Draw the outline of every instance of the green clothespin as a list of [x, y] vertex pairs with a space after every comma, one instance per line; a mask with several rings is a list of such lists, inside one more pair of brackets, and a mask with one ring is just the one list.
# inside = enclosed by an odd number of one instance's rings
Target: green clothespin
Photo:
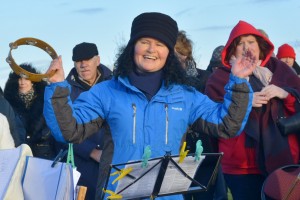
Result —
[[195, 161], [199, 161], [200, 159], [200, 157], [203, 151], [202, 142], [201, 140], [198, 140], [196, 144], [195, 159]]
[[67, 158], [67, 162], [65, 163], [70, 164], [71, 164], [71, 165], [73, 169], [76, 168], [74, 161], [73, 145], [72, 143], [71, 143], [67, 144], [69, 145]]
[[144, 150], [144, 153], [142, 159], [142, 168], [146, 168], [148, 165], [148, 160], [150, 159], [151, 155], [151, 149], [149, 145], [147, 145]]

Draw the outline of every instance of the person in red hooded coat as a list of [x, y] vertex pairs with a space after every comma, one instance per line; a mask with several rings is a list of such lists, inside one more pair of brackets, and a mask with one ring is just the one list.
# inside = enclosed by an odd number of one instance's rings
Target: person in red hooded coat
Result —
[[211, 98], [222, 103], [225, 92], [224, 87], [229, 78], [230, 70], [233, 63], [238, 62], [240, 58], [251, 52], [255, 57], [259, 58], [256, 64], [256, 68], [248, 78], [250, 84], [254, 92], [252, 103], [252, 110], [242, 134], [232, 139], [218, 139], [218, 147], [220, 152], [225, 152], [221, 163], [226, 182], [235, 200], [247, 200], [260, 199], [261, 188], [267, 174], [284, 165], [294, 164], [299, 162], [299, 135], [295, 134], [283, 135], [278, 128], [276, 122], [277, 118], [284, 114], [287, 116], [291, 115], [300, 110], [300, 80], [298, 76], [289, 69], [287, 65], [271, 56], [275, 47], [270, 40], [250, 24], [244, 21], [239, 21], [237, 25], [232, 29], [228, 40], [222, 52], [222, 62], [225, 67], [218, 68], [208, 80], [205, 93]]

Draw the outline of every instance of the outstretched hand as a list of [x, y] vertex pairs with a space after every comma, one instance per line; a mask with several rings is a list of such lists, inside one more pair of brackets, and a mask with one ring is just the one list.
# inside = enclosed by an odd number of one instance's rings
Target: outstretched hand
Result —
[[252, 74], [253, 70], [255, 69], [258, 62], [258, 58], [255, 57], [251, 51], [248, 50], [244, 52], [243, 55], [238, 57], [232, 56], [229, 61], [232, 68], [231, 69], [231, 73], [232, 71], [233, 75], [237, 76], [241, 78], [244, 78]]
[[59, 82], [65, 81], [63, 80], [65, 79], [64, 72], [62, 63], [62, 59], [61, 56], [60, 56], [55, 59], [53, 59], [46, 73], [49, 74], [53, 73], [54, 71], [54, 74], [48, 78], [48, 81], [52, 83]]

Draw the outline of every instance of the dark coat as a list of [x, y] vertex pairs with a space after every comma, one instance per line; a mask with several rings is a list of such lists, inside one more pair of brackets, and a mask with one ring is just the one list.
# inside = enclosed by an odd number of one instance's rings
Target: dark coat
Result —
[[44, 91], [46, 84], [45, 82], [41, 82], [35, 83], [33, 85], [35, 92], [35, 96], [30, 106], [27, 109], [24, 102], [23, 102], [18, 94], [18, 81], [19, 77], [15, 73], [11, 73], [5, 87], [4, 92], [4, 96], [12, 106], [15, 112], [21, 120], [26, 130], [26, 142], [31, 148], [33, 155], [37, 157], [48, 159], [52, 159], [55, 157], [54, 140], [49, 129], [46, 124], [43, 114]]
[[299, 77], [300, 74], [300, 67], [296, 61], [294, 61], [294, 63], [292, 67], [296, 72]]
[[18, 116], [16, 115], [13, 109], [7, 100], [4, 98], [3, 93], [1, 87], [0, 90], [0, 113], [1, 113], [6, 116], [7, 119], [9, 124], [10, 130], [10, 132], [14, 140], [15, 145], [16, 147], [23, 143], [25, 143], [25, 136], [26, 132], [24, 127]]
[[[94, 200], [96, 193], [96, 189], [98, 178], [99, 164], [89, 156], [94, 148], [103, 149], [104, 133], [107, 127], [104, 127], [99, 131], [79, 144], [74, 144], [73, 147], [75, 164], [78, 170], [81, 174], [78, 185], [86, 186], [88, 188], [85, 200]], [[92, 87], [83, 82], [78, 78], [78, 74], [75, 68], [72, 68], [66, 79], [68, 81], [72, 88], [70, 96], [72, 101], [73, 101], [83, 92], [88, 90]], [[111, 79], [112, 75], [112, 70], [101, 64], [97, 67], [101, 74], [101, 76], [96, 83], [99, 83], [106, 80]], [[59, 151], [61, 148], [65, 149], [69, 146], [61, 143], [57, 143], [56, 146]], [[110, 157], [113, 156], [111, 152]], [[108, 165], [111, 163], [109, 161]], [[101, 173], [101, 169], [99, 173]]]
[[[234, 173], [245, 174], [250, 173], [249, 169], [259, 168], [256, 173], [260, 172], [266, 174], [270, 173], [274, 170], [285, 165], [295, 164], [295, 160], [300, 160], [292, 151], [299, 151], [299, 145], [291, 145], [299, 143], [299, 139], [290, 135], [287, 137], [282, 135], [278, 127], [276, 122], [282, 111], [289, 115], [300, 110], [299, 98], [300, 96], [300, 80], [298, 76], [284, 63], [273, 57], [272, 57], [274, 46], [271, 41], [255, 28], [251, 25], [241, 20], [233, 29], [227, 42], [222, 52], [222, 62], [225, 67], [218, 68], [210, 77], [207, 83], [205, 92], [210, 98], [220, 102], [224, 101], [224, 87], [229, 79], [231, 72], [230, 58], [231, 46], [234, 41], [239, 37], [245, 35], [253, 35], [261, 40], [260, 44], [264, 43], [264, 48], [260, 47], [261, 58], [261, 66], [266, 68], [273, 73], [269, 85], [272, 84], [283, 89], [292, 95], [297, 100], [289, 105], [289, 101], [278, 98], [273, 98], [261, 107], [253, 107], [243, 131], [240, 136], [227, 140], [219, 139], [219, 150], [225, 153], [222, 159], [222, 165], [225, 173]], [[262, 82], [254, 75], [249, 75], [249, 82], [252, 88], [253, 92], [261, 91], [264, 86]], [[239, 152], [234, 150], [239, 148]]]
[[[185, 194], [184, 197], [185, 200], [198, 199], [213, 199], [214, 197], [217, 199], [223, 199], [223, 200], [227, 199], [227, 196], [225, 182], [220, 166], [218, 169], [218, 174], [216, 180], [212, 184], [209, 189], [205, 192], [198, 192], [190, 194]], [[196, 150], [196, 141], [201, 140], [203, 148], [203, 153], [212, 153], [217, 152], [217, 144], [215, 139], [208, 135], [195, 131], [193, 125], [188, 130], [186, 134], [186, 149], [190, 150], [191, 153], [194, 153]], [[198, 75], [195, 77], [190, 77], [191, 85], [196, 88], [199, 92], [204, 93], [207, 81], [209, 77], [213, 72], [208, 70], [197, 69]], [[211, 170], [214, 166], [215, 168], [214, 163], [207, 162], [199, 168], [202, 172], [198, 171], [195, 175], [194, 179], [201, 182], [202, 180], [209, 179], [211, 175]], [[206, 176], [207, 177], [203, 177], [203, 171], [205, 172]]]

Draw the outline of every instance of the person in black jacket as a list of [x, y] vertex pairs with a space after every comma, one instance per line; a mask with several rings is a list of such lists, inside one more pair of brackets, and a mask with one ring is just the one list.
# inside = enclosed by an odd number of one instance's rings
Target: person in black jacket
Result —
[[[72, 87], [70, 97], [73, 102], [82, 92], [89, 90], [93, 86], [98, 83], [112, 78], [112, 71], [108, 68], [102, 64], [100, 64], [100, 58], [97, 47], [94, 43], [82, 42], [84, 43], [77, 44], [73, 49], [73, 54], [72, 59], [74, 62], [74, 66], [69, 73], [66, 79]], [[73, 145], [74, 150], [74, 154], [75, 164], [78, 170], [81, 174], [78, 185], [85, 186], [87, 187], [86, 200], [91, 200], [95, 199], [98, 176], [98, 169], [101, 174], [103, 169], [99, 169], [99, 165], [104, 143], [104, 135], [106, 130], [109, 130], [105, 124], [102, 129], [92, 136], [83, 141], [82, 143]], [[57, 143], [57, 147], [66, 149], [68, 147], [66, 145], [61, 143]], [[112, 154], [111, 155], [107, 154], [102, 160], [111, 158]], [[107, 162], [109, 167], [110, 161], [109, 159]]]
[[[34, 156], [52, 160], [55, 156], [54, 143], [54, 139], [45, 121], [43, 114], [44, 94], [44, 90], [47, 83], [44, 81], [38, 82], [34, 82], [30, 80], [25, 76], [21, 76], [14, 72], [11, 72], [5, 86], [4, 92], [4, 96], [12, 106], [16, 114], [21, 119], [22, 123], [26, 130], [26, 136], [25, 141], [30, 147]], [[27, 71], [33, 73], [40, 73], [30, 64], [22, 64], [19, 66]]]
[[224, 48], [224, 45], [220, 45], [216, 47], [213, 51], [212, 56], [206, 70], [207, 71], [211, 73], [212, 73], [217, 69], [221, 67], [223, 67], [223, 65], [221, 59], [221, 54]]
[[[176, 42], [175, 47], [175, 52], [187, 74], [189, 84], [194, 87], [199, 91], [203, 93], [205, 89], [207, 79], [213, 71], [213, 68], [221, 66], [217, 60], [221, 60], [220, 52], [222, 51], [222, 48], [218, 47], [213, 52], [210, 64], [209, 70], [203, 70], [196, 67], [196, 63], [193, 56], [193, 52], [192, 41], [188, 37], [185, 31], [179, 31]], [[208, 200], [226, 200], [227, 196], [226, 187], [223, 179], [223, 175], [219, 167], [218, 176], [216, 182], [211, 185], [207, 192], [200, 192], [188, 194], [183, 195], [185, 200], [199, 199]], [[212, 138], [205, 134], [200, 133], [194, 130], [192, 125], [185, 134], [186, 138], [187, 148], [190, 152], [194, 153], [196, 149], [196, 142], [201, 139], [203, 146], [203, 152], [207, 153], [218, 152], [213, 148]], [[206, 174], [209, 174], [210, 168], [214, 168], [213, 164], [209, 164], [211, 165], [202, 166], [201, 170], [206, 172]], [[200, 173], [196, 173], [195, 178], [198, 182], [201, 177]]]
[[18, 116], [15, 113], [13, 109], [9, 103], [4, 97], [4, 96], [1, 86], [0, 89], [0, 113], [2, 113], [7, 119], [9, 124], [10, 132], [14, 140], [15, 146], [16, 147], [23, 143], [25, 143], [25, 136], [26, 132], [24, 127]]

